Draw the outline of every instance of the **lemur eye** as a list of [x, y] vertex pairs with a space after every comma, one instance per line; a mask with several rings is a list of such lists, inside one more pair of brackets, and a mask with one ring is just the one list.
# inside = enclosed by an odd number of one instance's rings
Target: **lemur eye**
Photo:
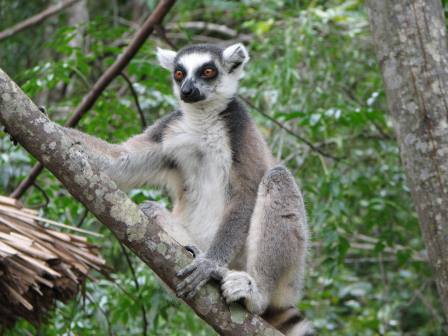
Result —
[[174, 78], [179, 81], [183, 79], [184, 77], [184, 73], [180, 70], [176, 70], [174, 74]]
[[203, 70], [201, 74], [202, 77], [205, 78], [209, 79], [215, 77], [217, 72], [215, 69], [208, 67], [204, 69]]

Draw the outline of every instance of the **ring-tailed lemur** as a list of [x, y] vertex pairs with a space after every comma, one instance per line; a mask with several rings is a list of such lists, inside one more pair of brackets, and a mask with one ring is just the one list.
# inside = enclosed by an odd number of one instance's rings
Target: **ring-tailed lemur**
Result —
[[110, 176], [122, 188], [130, 188], [147, 184], [165, 186], [175, 205], [171, 213], [154, 202], [146, 202], [140, 207], [147, 215], [160, 217], [165, 230], [184, 246], [188, 245], [195, 254], [195, 261], [177, 274], [182, 280], [177, 287], [177, 295], [191, 299], [211, 277], [220, 280], [224, 297], [229, 302], [243, 299], [248, 310], [264, 317], [288, 335], [305, 335], [311, 331], [307, 321], [301, 319], [294, 306], [299, 298], [302, 286], [308, 242], [307, 222], [302, 196], [291, 174], [283, 167], [276, 164], [266, 144], [246, 110], [236, 96], [239, 80], [249, 57], [246, 48], [240, 43], [224, 48], [212, 45], [196, 45], [184, 48], [178, 52], [158, 49], [157, 55], [161, 65], [173, 73], [173, 87], [180, 104], [179, 109], [155, 123], [142, 134], [133, 137], [121, 144], [111, 144], [71, 129], [70, 134], [91, 147], [103, 158], [102, 163]]

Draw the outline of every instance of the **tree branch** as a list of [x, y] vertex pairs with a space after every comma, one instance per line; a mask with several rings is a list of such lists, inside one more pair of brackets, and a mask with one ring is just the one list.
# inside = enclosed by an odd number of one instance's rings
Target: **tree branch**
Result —
[[[121, 55], [117, 59], [102, 75], [93, 86], [90, 92], [84, 98], [79, 105], [70, 119], [66, 122], [65, 126], [70, 127], [74, 127], [82, 117], [95, 103], [102, 93], [107, 87], [124, 69], [135, 55], [151, 33], [153, 32], [155, 26], [159, 25], [174, 4], [176, 0], [161, 0], [153, 12], [144, 23], [141, 29], [137, 32], [129, 45]], [[27, 178], [20, 183], [10, 196], [14, 198], [20, 198], [32, 184], [34, 180], [38, 177], [43, 168], [42, 164], [38, 162], [32, 169]]]
[[[157, 217], [147, 217], [139, 209], [124, 193], [120, 191], [107, 175], [97, 170], [89, 161], [89, 149], [81, 146], [77, 141], [70, 137], [62, 127], [50, 121], [6, 74], [0, 70], [0, 122], [4, 124], [14, 138], [49, 169], [64, 185], [71, 194], [82, 203], [105, 225], [114, 233], [116, 237], [152, 269], [173, 290], [179, 281], [175, 273], [191, 262], [191, 256], [158, 225]], [[260, 317], [249, 313], [239, 304], [226, 305], [220, 294], [216, 284], [209, 283], [191, 300], [185, 300], [196, 313], [222, 335], [282, 335], [278, 331], [268, 324]]]
[[67, 1], [62, 1], [54, 5], [50, 6], [42, 12], [22, 21], [15, 25], [1, 32], [0, 33], [0, 41], [16, 34], [17, 33], [36, 25], [42, 22], [48, 18], [58, 13], [64, 9], [74, 4], [81, 0], [65, 0]]

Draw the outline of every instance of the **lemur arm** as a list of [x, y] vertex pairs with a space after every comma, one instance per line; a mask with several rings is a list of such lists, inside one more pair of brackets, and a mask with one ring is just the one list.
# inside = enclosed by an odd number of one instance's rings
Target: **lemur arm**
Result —
[[[105, 159], [109, 159], [118, 158], [124, 151], [123, 144], [112, 144], [88, 134], [82, 132], [78, 130], [72, 128], [68, 128], [64, 127], [64, 131], [71, 137], [81, 144], [92, 157], [96, 161], [95, 159], [100, 159], [100, 157]], [[94, 155], [98, 155], [99, 157], [94, 158]]]
[[244, 195], [235, 195], [232, 199], [227, 209], [222, 222], [208, 250], [205, 254], [206, 258], [216, 261], [219, 265], [224, 266], [230, 263], [241, 249], [245, 242], [248, 234], [252, 212], [255, 205], [255, 196]]
[[120, 144], [111, 144], [95, 137], [70, 128], [65, 128], [65, 131], [73, 138], [78, 141], [85, 147], [90, 159], [101, 169], [105, 171], [117, 184], [119, 188], [125, 190], [145, 184], [151, 184], [156, 180], [166, 161], [162, 152], [162, 145], [151, 140], [151, 134], [152, 128], [150, 127], [143, 133], [135, 136]]

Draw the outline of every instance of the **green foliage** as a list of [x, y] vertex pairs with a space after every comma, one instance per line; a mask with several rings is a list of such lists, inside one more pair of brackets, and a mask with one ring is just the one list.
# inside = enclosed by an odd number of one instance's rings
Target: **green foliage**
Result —
[[[172, 22], [208, 21], [225, 25], [252, 37], [249, 46], [251, 57], [240, 93], [256, 106], [251, 112], [271, 145], [275, 155], [291, 169], [304, 190], [313, 242], [304, 297], [299, 306], [314, 323], [320, 335], [443, 335], [443, 317], [430, 270], [423, 260], [424, 248], [389, 119], [379, 70], [370, 40], [366, 16], [360, 0], [337, 1], [246, 0], [242, 1], [182, 1], [175, 6], [170, 16]], [[143, 334], [142, 308], [146, 311], [149, 335], [205, 335], [213, 332], [189, 310], [163, 291], [150, 270], [130, 253], [134, 274], [120, 245], [108, 231], [89, 215], [82, 223], [83, 227], [103, 233], [105, 238], [94, 241], [102, 246], [102, 252], [115, 271], [111, 278], [87, 283], [84, 295], [65, 305], [60, 304], [40, 330], [43, 335], [75, 334], [134, 335]], [[42, 34], [42, 28], [36, 32], [24, 32], [8, 41], [5, 49], [0, 50], [0, 63], [30, 96], [37, 98], [47, 95], [50, 118], [63, 122], [86, 94], [94, 81], [116, 58], [133, 30], [114, 21], [109, 2], [99, 1], [90, 8], [90, 21], [83, 27], [90, 43], [87, 51], [70, 45], [79, 28], [67, 27], [61, 18], [56, 30], [37, 52], [21, 57], [13, 56], [8, 52], [31, 47], [35, 42], [24, 37]], [[119, 142], [141, 130], [134, 99], [125, 81], [119, 76], [82, 120], [78, 128], [110, 141]], [[154, 52], [157, 41], [150, 39], [127, 68], [147, 120], [152, 121], [171, 110], [175, 104], [172, 96], [169, 74], [156, 65]], [[79, 223], [84, 213], [83, 207], [70, 197], [54, 177], [45, 172], [37, 181], [52, 201], [42, 211], [47, 217], [75, 224]], [[7, 136], [0, 135], [0, 192], [8, 194], [26, 174], [33, 162], [21, 148], [11, 146]], [[36, 11], [35, 2], [13, 1], [7, 4], [13, 8], [19, 2], [27, 14], [14, 15], [1, 25], [6, 27]], [[158, 190], [134, 190], [131, 195], [137, 203], [149, 198], [170, 204]], [[259, 111], [268, 115], [337, 160], [316, 151], [263, 116]], [[33, 188], [25, 196], [26, 203], [36, 206], [46, 203], [42, 193]], [[180, 47], [195, 40], [200, 32], [178, 30], [179, 39], [175, 43]], [[34, 328], [22, 321], [9, 335], [25, 335]], [[119, 14], [130, 19], [129, 9], [120, 1]], [[37, 54], [48, 49], [52, 51], [41, 58]], [[155, 1], [146, 1], [150, 9], [154, 7]]]

